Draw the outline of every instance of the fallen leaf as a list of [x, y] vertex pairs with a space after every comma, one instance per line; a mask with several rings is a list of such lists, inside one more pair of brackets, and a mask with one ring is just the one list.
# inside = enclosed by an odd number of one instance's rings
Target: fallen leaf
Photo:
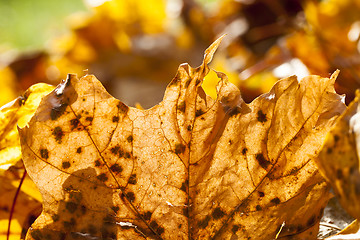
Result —
[[40, 103], [41, 98], [51, 92], [55, 87], [46, 84], [40, 83], [42, 84], [36, 84], [30, 87], [24, 94], [24, 95], [5, 105], [0, 108], [0, 169], [6, 170], [10, 166], [17, 162], [17, 161], [21, 159], [21, 151], [20, 142], [17, 130], [17, 125], [24, 127], [31, 118]]
[[355, 98], [348, 108], [338, 119], [336, 123], [328, 135], [317, 160], [318, 165], [321, 172], [324, 176], [331, 184], [341, 204], [348, 213], [356, 219], [360, 219], [360, 203], [359, 205], [360, 185], [359, 158], [360, 147], [359, 110], [360, 91], [358, 90]]
[[98, 80], [90, 74], [80, 79], [72, 74], [44, 99], [27, 127], [19, 129], [25, 167], [43, 196], [43, 212], [30, 229], [26, 239], [229, 239], [300, 239], [316, 239], [319, 222], [328, 199], [328, 187], [318, 171], [313, 160], [317, 155], [326, 133], [337, 117], [345, 108], [340, 96], [335, 93], [333, 86], [337, 73], [330, 78], [311, 76], [298, 81], [294, 76], [277, 82], [270, 92], [261, 96], [248, 105], [244, 103], [237, 88], [228, 81], [225, 74], [218, 72], [217, 99], [213, 99], [206, 95], [201, 87], [202, 81], [209, 71], [208, 64], [220, 42], [220, 38], [206, 50], [203, 64], [194, 70], [187, 64], [180, 65], [177, 74], [167, 87], [163, 101], [149, 110], [130, 108], [108, 94]]
[[26, 233], [26, 232], [32, 223], [41, 212], [42, 207], [40, 194], [33, 183], [30, 178], [26, 177], [22, 183], [21, 191], [18, 193], [12, 215], [10, 228], [8, 234], [9, 221], [10, 214], [14, 203], [14, 199], [19, 186], [20, 178], [9, 169], [0, 175], [0, 239], [7, 239], [7, 234], [10, 240], [19, 240], [22, 234]]

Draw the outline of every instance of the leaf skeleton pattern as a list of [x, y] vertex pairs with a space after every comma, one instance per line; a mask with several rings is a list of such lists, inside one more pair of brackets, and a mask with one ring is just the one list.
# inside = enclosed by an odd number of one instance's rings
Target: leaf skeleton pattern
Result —
[[222, 39], [218, 39], [206, 50], [203, 64], [195, 69], [186, 64], [180, 65], [177, 74], [167, 87], [163, 101], [146, 111], [129, 107], [109, 95], [98, 80], [93, 75], [87, 75], [79, 79], [72, 74], [50, 94], [44, 98], [29, 126], [19, 130], [26, 169], [40, 190], [44, 200], [42, 213], [29, 231], [26, 239], [76, 239], [80, 237], [99, 239], [271, 239], [282, 229], [278, 239], [316, 239], [319, 221], [328, 199], [328, 187], [318, 172], [313, 161], [322, 143], [322, 139], [337, 117], [345, 108], [340, 96], [335, 93], [333, 86], [337, 73], [330, 78], [310, 76], [299, 82], [293, 77], [280, 80], [269, 93], [262, 95], [250, 104], [244, 103], [237, 88], [228, 81], [225, 74], [218, 72], [217, 100], [207, 96], [200, 85], [210, 70], [208, 64]]

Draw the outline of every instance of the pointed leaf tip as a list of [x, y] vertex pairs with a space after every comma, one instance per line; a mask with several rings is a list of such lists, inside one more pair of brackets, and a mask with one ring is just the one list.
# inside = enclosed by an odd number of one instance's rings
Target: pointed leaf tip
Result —
[[334, 80], [334, 83], [337, 78], [340, 72], [340, 70], [338, 69], [334, 71], [331, 76], [331, 77], [329, 78]]
[[224, 34], [216, 40], [205, 50], [204, 59], [204, 64], [209, 64], [212, 60], [214, 54], [220, 44], [222, 40], [226, 35], [227, 34]]

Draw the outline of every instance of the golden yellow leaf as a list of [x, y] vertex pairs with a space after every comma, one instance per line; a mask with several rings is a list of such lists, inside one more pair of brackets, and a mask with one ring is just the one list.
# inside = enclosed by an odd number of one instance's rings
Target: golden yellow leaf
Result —
[[17, 126], [24, 127], [33, 115], [40, 102], [41, 98], [47, 94], [54, 89], [54, 87], [46, 84], [35, 84], [26, 91], [23, 96], [19, 97], [13, 101], [5, 105], [0, 108], [0, 169], [6, 169], [13, 164], [20, 160], [21, 156], [21, 151], [19, 138], [17, 130]]
[[355, 99], [351, 103], [346, 111], [338, 118], [336, 123], [328, 135], [317, 160], [318, 165], [321, 172], [324, 176], [331, 184], [341, 204], [348, 213], [355, 218], [360, 219], [359, 189], [360, 187], [359, 156], [360, 149], [359, 140], [359, 109], [360, 91], [357, 90]]
[[20, 130], [24, 163], [29, 174], [39, 188], [43, 198], [43, 211], [27, 234], [27, 239], [201, 239], [275, 239], [316, 239], [319, 222], [328, 199], [328, 187], [319, 173], [313, 161], [319, 150], [326, 133], [337, 117], [345, 108], [340, 96], [335, 93], [333, 86], [337, 74], [329, 78], [311, 76], [299, 81], [294, 77], [284, 79], [275, 84], [270, 92], [261, 96], [248, 105], [244, 103], [236, 86], [229, 82], [225, 74], [218, 72], [217, 100], [206, 95], [201, 87], [202, 81], [209, 71], [208, 65], [220, 41], [218, 40], [206, 50], [203, 64], [195, 69], [186, 64], [180, 66], [176, 75], [167, 87], [163, 101], [149, 110], [130, 108], [108, 94], [98, 80], [92, 74], [78, 79], [75, 75], [71, 75], [43, 100], [28, 126]]
[[8, 232], [8, 227], [10, 215], [11, 210], [14, 204], [14, 210], [12, 214], [11, 227], [9, 233], [9, 240], [18, 240], [24, 232], [26, 233], [30, 223], [40, 214], [41, 210], [41, 197], [33, 182], [26, 176], [22, 184], [21, 190], [18, 195], [15, 203], [14, 200], [17, 190], [19, 186], [20, 179], [15, 174], [11, 174], [11, 171], [6, 171], [0, 175], [0, 239], [6, 239]]

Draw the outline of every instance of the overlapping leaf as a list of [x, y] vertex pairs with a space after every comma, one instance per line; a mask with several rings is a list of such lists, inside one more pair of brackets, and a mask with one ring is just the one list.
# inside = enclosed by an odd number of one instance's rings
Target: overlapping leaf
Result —
[[24, 94], [24, 96], [19, 97], [12, 102], [7, 104], [0, 108], [0, 169], [7, 169], [11, 165], [15, 163], [20, 160], [21, 156], [20, 142], [17, 130], [17, 126], [24, 127], [31, 118], [40, 103], [41, 97], [46, 95], [52, 91], [55, 87], [45, 84], [36, 84], [29, 88]]
[[320, 154], [317, 162], [322, 173], [331, 184], [338, 197], [340, 202], [350, 215], [358, 219], [360, 218], [359, 190], [360, 186], [359, 157], [360, 148], [359, 141], [360, 143], [359, 115], [359, 108], [360, 92], [357, 90], [355, 100], [350, 104], [348, 108], [338, 119], [335, 125], [329, 134], [327, 135], [325, 143]]
[[[0, 239], [7, 239], [8, 235], [10, 240], [14, 240], [23, 239], [30, 225], [41, 212], [42, 206], [41, 202], [42, 200], [39, 192], [33, 182], [27, 176], [23, 181], [21, 189], [17, 196], [15, 207], [13, 207], [15, 195], [16, 196], [20, 180], [13, 171], [9, 170], [0, 175], [0, 193], [1, 191], [0, 200]], [[9, 228], [10, 215], [12, 216], [11, 220], [10, 229]], [[23, 238], [20, 238], [22, 234]]]
[[163, 101], [149, 110], [130, 108], [109, 95], [94, 76], [88, 75], [79, 79], [72, 74], [50, 94], [44, 98], [28, 127], [22, 128], [20, 132], [24, 162], [29, 174], [41, 191], [44, 200], [43, 211], [28, 233], [27, 239], [71, 239], [80, 238], [103, 239], [232, 239], [316, 239], [318, 224], [328, 199], [327, 186], [318, 172], [313, 161], [319, 150], [326, 133], [337, 117], [345, 108], [340, 96], [335, 93], [333, 86], [337, 73], [329, 79], [315, 76], [305, 78], [299, 82], [293, 77], [279, 81], [270, 92], [261, 96], [248, 105], [244, 103], [237, 88], [228, 81], [226, 76], [219, 72], [218, 94], [216, 100], [206, 96], [201, 86], [203, 78], [210, 71], [207, 67], [220, 40], [206, 50], [203, 64], [195, 70], [186, 64], [180, 66], [176, 75], [167, 88]]

